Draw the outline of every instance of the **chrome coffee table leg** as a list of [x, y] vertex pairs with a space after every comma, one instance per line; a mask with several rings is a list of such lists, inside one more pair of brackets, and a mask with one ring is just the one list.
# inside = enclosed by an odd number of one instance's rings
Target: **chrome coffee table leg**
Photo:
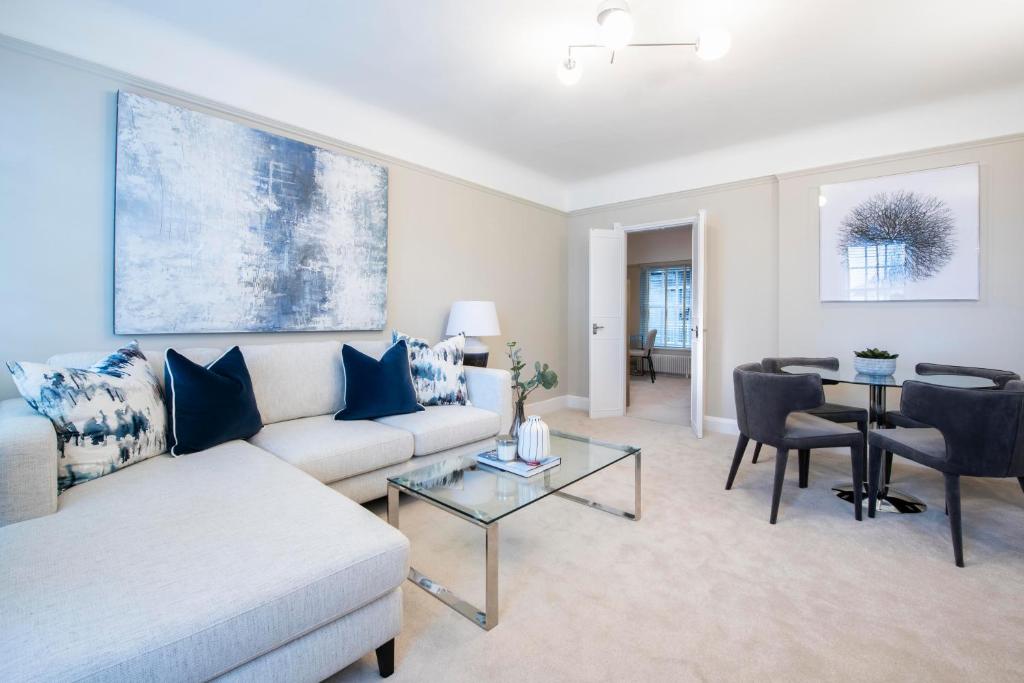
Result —
[[634, 475], [634, 512], [628, 512], [582, 497], [562, 491], [556, 491], [553, 495], [614, 515], [637, 521], [641, 520], [641, 452], [637, 451], [634, 455], [635, 460]]
[[[481, 610], [436, 581], [410, 566], [408, 579], [439, 600], [485, 630], [490, 630], [498, 624], [499, 531], [497, 522], [485, 525], [468, 518], [464, 518], [485, 530], [485, 609]], [[389, 483], [387, 517], [388, 523], [397, 528], [399, 527], [399, 489]]]
[[[492, 630], [499, 622], [499, 529], [497, 521], [487, 524], [450, 508], [442, 506], [428, 497], [407, 489], [401, 489], [389, 481], [387, 491], [387, 522], [395, 528], [399, 528], [399, 512], [400, 492], [415, 497], [485, 530], [485, 607], [483, 611], [457, 595], [448, 588], [427, 576], [413, 567], [409, 568], [408, 579], [436, 598], [485, 630]], [[641, 518], [641, 481], [642, 477], [641, 452], [637, 450], [634, 455], [634, 512], [628, 512], [561, 491], [552, 492], [556, 495], [611, 514], [636, 521]]]

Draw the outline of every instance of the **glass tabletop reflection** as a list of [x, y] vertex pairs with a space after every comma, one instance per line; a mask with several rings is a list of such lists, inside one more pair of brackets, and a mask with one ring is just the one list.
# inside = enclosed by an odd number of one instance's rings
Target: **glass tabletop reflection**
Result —
[[561, 457], [560, 465], [530, 477], [524, 477], [502, 471], [477, 462], [475, 454], [444, 460], [422, 468], [391, 477], [387, 481], [405, 490], [418, 495], [461, 514], [489, 524], [608, 466], [639, 452], [638, 447], [605, 443], [584, 437], [558, 432], [551, 430], [551, 455]]
[[957, 375], [919, 375], [912, 369], [917, 364], [908, 364], [909, 370], [904, 370], [899, 366], [894, 374], [886, 376], [870, 375], [856, 372], [851, 364], [840, 364], [839, 370], [831, 370], [807, 366], [784, 366], [783, 371], [790, 374], [819, 374], [823, 380], [842, 383], [899, 388], [907, 381], [917, 381], [944, 386], [959, 388], [988, 388], [996, 386], [990, 379]]

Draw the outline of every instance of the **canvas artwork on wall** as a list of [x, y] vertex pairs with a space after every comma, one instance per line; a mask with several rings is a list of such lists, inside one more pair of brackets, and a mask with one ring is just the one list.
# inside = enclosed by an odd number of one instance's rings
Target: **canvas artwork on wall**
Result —
[[821, 186], [819, 197], [820, 238], [820, 297], [822, 301], [974, 300], [979, 298], [980, 281], [979, 192], [979, 172], [977, 163]]
[[346, 330], [381, 330], [386, 322], [388, 169], [380, 165], [131, 92], [118, 94], [115, 218], [115, 334]]

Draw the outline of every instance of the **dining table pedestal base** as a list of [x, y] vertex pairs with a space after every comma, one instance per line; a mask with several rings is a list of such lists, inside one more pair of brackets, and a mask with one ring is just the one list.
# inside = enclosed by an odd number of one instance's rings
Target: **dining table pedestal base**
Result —
[[[927, 505], [922, 501], [911, 495], [888, 486], [887, 492], [879, 492], [877, 504], [877, 511], [884, 512], [910, 514], [921, 513], [927, 511]], [[832, 490], [838, 498], [852, 505], [854, 500], [852, 483], [834, 486]], [[864, 482], [862, 504], [866, 508], [868, 504], [867, 484]]]

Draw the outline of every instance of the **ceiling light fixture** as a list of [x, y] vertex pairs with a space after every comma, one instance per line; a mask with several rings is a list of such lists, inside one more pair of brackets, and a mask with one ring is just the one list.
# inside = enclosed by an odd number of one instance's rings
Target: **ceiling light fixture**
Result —
[[597, 16], [599, 39], [600, 44], [613, 51], [618, 50], [627, 45], [632, 37], [634, 27], [628, 4], [623, 0], [608, 0], [599, 6]]
[[582, 76], [582, 68], [573, 55], [573, 50], [588, 48], [602, 48], [611, 50], [610, 63], [614, 63], [616, 52], [626, 47], [689, 47], [694, 48], [699, 59], [708, 61], [718, 59], [725, 55], [731, 47], [731, 38], [729, 33], [719, 28], [710, 28], [702, 31], [695, 42], [651, 43], [630, 43], [634, 26], [628, 3], [624, 0], [605, 0], [598, 8], [597, 16], [599, 44], [577, 44], [569, 45], [566, 59], [560, 62], [557, 74], [560, 81], [566, 85], [574, 85], [579, 82]]
[[582, 76], [582, 67], [571, 57], [569, 57], [560, 63], [557, 74], [560, 81], [567, 86], [572, 86], [579, 82]]
[[697, 56], [705, 61], [709, 61], [718, 59], [725, 55], [729, 50], [731, 46], [731, 37], [729, 33], [719, 28], [709, 28], [701, 32], [698, 38], [696, 49]]

